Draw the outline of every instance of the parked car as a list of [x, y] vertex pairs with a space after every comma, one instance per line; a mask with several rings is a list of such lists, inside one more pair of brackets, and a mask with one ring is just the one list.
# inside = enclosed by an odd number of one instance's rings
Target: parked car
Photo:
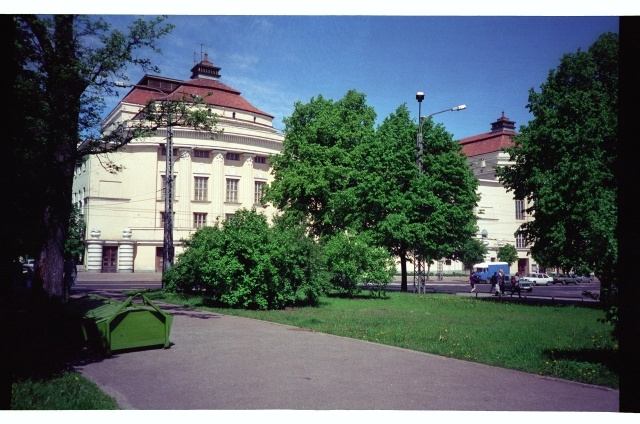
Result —
[[578, 283], [589, 283], [593, 282], [593, 277], [589, 274], [578, 274], [577, 277]]
[[[525, 291], [529, 293], [533, 292], [533, 284], [531, 281], [520, 278], [520, 290], [521, 292]], [[507, 293], [507, 294], [511, 293], [511, 289], [513, 288], [513, 284], [511, 284], [511, 277], [509, 276], [505, 276], [504, 281], [504, 288]]]
[[553, 282], [553, 278], [543, 273], [534, 273], [530, 274], [525, 274], [527, 275], [520, 280], [524, 280], [529, 281], [535, 286], [536, 285], [544, 285], [548, 286]]
[[577, 285], [579, 281], [578, 280], [577, 276], [573, 274], [559, 274], [553, 278], [553, 284], [575, 284]]

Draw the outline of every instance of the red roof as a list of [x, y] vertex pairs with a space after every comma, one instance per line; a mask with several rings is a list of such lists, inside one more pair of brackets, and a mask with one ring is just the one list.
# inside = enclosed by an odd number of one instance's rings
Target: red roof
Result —
[[467, 156], [471, 157], [489, 153], [501, 151], [502, 148], [510, 147], [514, 144], [511, 140], [512, 135], [513, 136], [517, 134], [514, 132], [506, 132], [492, 133], [487, 133], [462, 139], [458, 142], [462, 148], [463, 153]]
[[[145, 105], [151, 100], [158, 99], [162, 99], [166, 96], [169, 99], [179, 99], [185, 94], [191, 94], [204, 97], [204, 103], [215, 106], [239, 110], [262, 115], [273, 119], [274, 116], [260, 110], [252, 105], [240, 95], [240, 91], [221, 83], [217, 80], [196, 77], [184, 81], [151, 75], [145, 75], [137, 85], [124, 97], [123, 102]], [[164, 96], [159, 90], [166, 93]]]
[[492, 124], [492, 130], [491, 132], [465, 138], [458, 141], [461, 147], [463, 152], [467, 157], [471, 157], [500, 151], [504, 148], [513, 146], [514, 142], [510, 139], [517, 134], [515, 131], [515, 122], [511, 121], [505, 117], [503, 111], [502, 117]]

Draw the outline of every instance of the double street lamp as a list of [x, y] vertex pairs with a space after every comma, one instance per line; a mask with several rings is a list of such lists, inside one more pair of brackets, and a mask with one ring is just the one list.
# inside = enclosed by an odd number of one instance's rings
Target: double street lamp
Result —
[[165, 151], [166, 155], [166, 167], [164, 187], [164, 217], [163, 240], [163, 254], [162, 271], [163, 275], [167, 271], [173, 266], [174, 260], [173, 221], [173, 184], [174, 180], [173, 175], [173, 135], [171, 121], [171, 111], [167, 93], [157, 88], [146, 86], [142, 86], [121, 82], [115, 82], [114, 86], [121, 87], [137, 87], [157, 91], [163, 95], [162, 101], [165, 103], [166, 111], [166, 121], [167, 141]]
[[[466, 105], [460, 105], [447, 109], [432, 113], [426, 116], [421, 116], [421, 104], [425, 97], [424, 92], [416, 92], [416, 99], [419, 105], [418, 124], [418, 131], [416, 139], [417, 158], [416, 163], [420, 175], [424, 173], [423, 160], [423, 155], [424, 147], [422, 129], [424, 123], [431, 117], [437, 114], [452, 111], [460, 111], [466, 109]], [[414, 277], [414, 285], [417, 285], [417, 289], [419, 293], [424, 291], [426, 287], [426, 268], [426, 261], [419, 249], [415, 252]]]

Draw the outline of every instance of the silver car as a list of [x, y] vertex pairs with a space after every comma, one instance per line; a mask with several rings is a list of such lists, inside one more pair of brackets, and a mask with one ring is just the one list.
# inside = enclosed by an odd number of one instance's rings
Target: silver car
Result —
[[524, 279], [528, 281], [529, 281], [534, 285], [544, 285], [548, 286], [553, 283], [553, 278], [543, 273], [533, 273], [531, 274], [525, 274], [527, 275], [521, 279]]

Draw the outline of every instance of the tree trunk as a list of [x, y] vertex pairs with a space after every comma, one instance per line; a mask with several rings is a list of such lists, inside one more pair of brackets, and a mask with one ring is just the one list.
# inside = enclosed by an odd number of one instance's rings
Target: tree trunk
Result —
[[47, 96], [50, 112], [47, 117], [48, 130], [46, 147], [48, 151], [46, 157], [51, 159], [50, 163], [43, 164], [42, 181], [42, 193], [46, 201], [41, 216], [41, 228], [43, 239], [35, 279], [51, 300], [64, 300], [63, 268], [64, 260], [64, 246], [67, 236], [72, 207], [72, 197], [73, 175], [76, 164], [77, 146], [79, 139], [79, 122], [82, 94], [87, 87], [87, 83], [69, 63], [69, 58], [76, 58], [77, 54], [73, 30], [74, 17], [57, 15], [55, 19], [55, 33], [51, 40], [41, 40], [41, 43], [49, 47], [44, 49], [44, 68], [47, 72]]
[[407, 277], [407, 261], [406, 252], [402, 252], [400, 255], [401, 269], [401, 287], [400, 291], [403, 292], [407, 292], [408, 290]]

